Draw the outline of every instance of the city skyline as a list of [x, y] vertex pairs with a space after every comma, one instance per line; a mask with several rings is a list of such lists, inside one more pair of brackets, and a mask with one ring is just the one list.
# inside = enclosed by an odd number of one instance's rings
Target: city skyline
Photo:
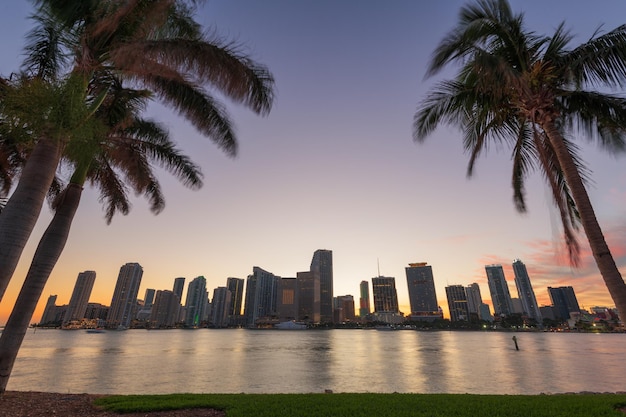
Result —
[[[570, 268], [560, 247], [559, 221], [539, 174], [532, 175], [527, 184], [529, 214], [517, 214], [511, 199], [509, 149], [494, 150], [477, 162], [474, 179], [465, 179], [466, 160], [458, 131], [440, 128], [423, 146], [412, 143], [411, 124], [416, 107], [437, 80], [423, 77], [433, 49], [457, 21], [458, 11], [465, 1], [427, 2], [398, 1], [392, 6], [373, 1], [296, 3], [274, 0], [266, 2], [214, 0], [198, 8], [198, 20], [209, 29], [238, 44], [256, 60], [268, 66], [276, 78], [276, 103], [266, 119], [226, 102], [240, 141], [238, 159], [231, 160], [172, 113], [151, 105], [147, 115], [164, 123], [183, 152], [191, 156], [204, 172], [206, 185], [196, 193], [179, 187], [173, 179], [162, 176], [166, 207], [159, 216], [151, 216], [145, 202], [134, 198], [131, 214], [117, 217], [107, 227], [95, 191], [87, 185], [66, 248], [50, 278], [34, 316], [40, 317], [49, 293], [67, 301], [77, 272], [91, 269], [99, 273], [91, 295], [94, 302], [108, 303], [119, 265], [135, 260], [144, 267], [144, 278], [152, 287], [170, 289], [172, 278], [206, 276], [208, 289], [223, 286], [226, 277], [247, 277], [251, 265], [260, 265], [279, 276], [292, 276], [306, 268], [315, 248], [333, 248], [334, 293], [357, 295], [359, 282], [382, 274], [403, 283], [405, 266], [410, 262], [426, 261], [433, 266], [438, 302], [447, 312], [446, 285], [480, 283], [485, 301], [490, 302], [483, 266], [502, 263], [508, 281], [514, 279], [510, 261], [518, 257], [527, 263], [539, 305], [551, 303], [545, 288], [573, 285], [583, 305], [613, 305], [581, 234], [583, 250], [580, 269]], [[577, 141], [592, 173], [588, 191], [621, 273], [626, 273], [626, 176], [623, 159], [605, 155], [592, 145]], [[606, 31], [618, 26], [626, 12], [625, 2], [612, 0], [596, 6], [585, 1], [556, 1], [550, 11], [540, 2], [511, 1], [514, 11], [524, 11], [528, 28], [550, 35], [561, 22], [576, 36], [573, 46], [588, 39], [598, 27]], [[32, 4], [24, 2], [0, 5], [1, 75], [18, 72]], [[40, 237], [51, 217], [46, 206], [0, 307], [0, 325], [5, 323]], [[400, 311], [410, 311], [407, 286], [398, 284]]]

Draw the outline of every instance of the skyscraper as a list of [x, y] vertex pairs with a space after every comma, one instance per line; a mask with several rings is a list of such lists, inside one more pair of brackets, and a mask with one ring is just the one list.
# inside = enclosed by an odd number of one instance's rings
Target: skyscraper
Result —
[[144, 299], [144, 303], [143, 307], [147, 309], [151, 308], [153, 304], [155, 295], [155, 289], [148, 288], [145, 292]]
[[179, 277], [174, 279], [173, 292], [175, 294], [179, 297], [180, 303], [182, 304], [183, 297], [182, 297], [184, 289], [185, 278], [183, 277]]
[[513, 309], [512, 302], [508, 286], [506, 282], [503, 270], [501, 265], [487, 265], [485, 268], [494, 310], [496, 315], [509, 315], [513, 313]]
[[156, 293], [155, 299], [151, 309], [150, 323], [152, 328], [170, 328], [175, 326], [178, 320], [180, 305], [180, 300], [177, 295], [173, 291], [165, 290], [158, 290]]
[[281, 320], [296, 320], [298, 317], [298, 293], [297, 278], [281, 278], [279, 281], [278, 306], [278, 315]]
[[227, 288], [230, 292], [230, 308], [228, 314], [230, 316], [237, 316], [241, 315], [242, 301], [243, 300], [244, 286], [245, 282], [244, 279], [229, 277], [227, 280]]
[[320, 287], [319, 276], [316, 276], [312, 271], [297, 272], [298, 302], [298, 319], [311, 323], [320, 323]]
[[353, 322], [355, 319], [355, 308], [354, 297], [351, 295], [344, 295], [342, 296], [338, 296], [334, 298], [335, 322]]
[[40, 324], [44, 324], [54, 322], [55, 320], [56, 305], [57, 295], [50, 295], [46, 303], [40, 322]]
[[469, 311], [467, 297], [465, 289], [462, 285], [453, 285], [445, 287], [451, 321], [469, 321]]
[[480, 307], [483, 303], [482, 298], [480, 291], [479, 285], [477, 283], [473, 283], [468, 286], [465, 289], [466, 294], [468, 303], [468, 310], [470, 315], [475, 314], [478, 319], [481, 319], [480, 314]]
[[107, 326], [111, 328], [128, 328], [130, 326], [137, 300], [137, 296], [143, 273], [142, 267], [137, 263], [127, 263], [121, 267], [118, 277], [107, 318]]
[[521, 260], [517, 259], [512, 263], [515, 277], [515, 283], [517, 288], [518, 296], [521, 302], [524, 313], [541, 325], [542, 321], [542, 318], [532, 285], [524, 263]]
[[333, 274], [332, 251], [330, 250], [319, 249], [315, 251], [312, 260], [310, 270], [314, 274], [319, 277], [320, 289], [320, 321], [323, 323], [333, 323]]
[[253, 269], [253, 274], [248, 276], [246, 290], [244, 313], [247, 326], [252, 327], [256, 326], [259, 320], [268, 320], [271, 316], [276, 316], [277, 312], [278, 280], [281, 278], [256, 266]]
[[360, 297], [359, 301], [360, 301], [359, 315], [362, 319], [371, 313], [369, 290], [369, 285], [368, 281], [363, 280], [360, 284]]
[[230, 296], [230, 292], [227, 287], [218, 287], [214, 289], [212, 302], [211, 321], [214, 326], [220, 328], [228, 326], [228, 318], [229, 314], [231, 297]]
[[374, 313], [399, 313], [399, 308], [397, 294], [394, 277], [389, 277], [379, 276], [372, 279], [372, 283], [374, 303]]
[[411, 263], [405, 268], [408, 288], [411, 311], [411, 317], [415, 319], [426, 318], [440, 317], [439, 308], [436, 295], [432, 267], [424, 263]]
[[85, 314], [96, 276], [96, 271], [85, 271], [79, 273], [72, 293], [66, 314], [63, 321], [63, 326], [73, 320], [81, 320], [85, 318]]
[[208, 301], [208, 293], [206, 289], [206, 280], [204, 276], [198, 276], [189, 283], [185, 306], [186, 311], [185, 324], [186, 327], [199, 327], [204, 318]]
[[569, 286], [564, 286], [562, 287], [548, 287], [548, 293], [554, 308], [553, 309], [556, 317], [566, 320], [570, 318], [570, 313], [580, 313], [580, 309], [573, 287]]

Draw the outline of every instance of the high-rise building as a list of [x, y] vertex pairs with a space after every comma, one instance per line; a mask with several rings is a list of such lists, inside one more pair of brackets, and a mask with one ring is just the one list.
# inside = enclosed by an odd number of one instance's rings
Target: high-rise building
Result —
[[485, 266], [493, 307], [496, 315], [509, 315], [513, 313], [513, 306], [508, 286], [506, 282], [504, 272], [502, 266], [493, 264]]
[[218, 287], [214, 289], [212, 302], [211, 321], [214, 327], [222, 328], [228, 326], [229, 320], [228, 321], [230, 307], [231, 295], [227, 287]]
[[563, 320], [569, 319], [571, 313], [576, 313], [580, 314], [580, 309], [573, 287], [569, 286], [564, 286], [562, 287], [548, 287], [548, 291], [550, 299], [553, 305], [554, 316]]
[[289, 320], [296, 320], [298, 317], [298, 293], [297, 278], [282, 278], [279, 280], [278, 299], [278, 315], [280, 319], [284, 321]]
[[174, 328], [178, 320], [180, 305], [180, 300], [177, 294], [172, 291], [166, 290], [158, 290], [156, 293], [155, 299], [151, 309], [150, 324], [152, 328]]
[[148, 288], [145, 292], [143, 308], [148, 309], [152, 307], [154, 301], [155, 293], [155, 289]]
[[421, 263], [411, 263], [405, 268], [408, 288], [411, 311], [411, 318], [414, 319], [440, 317], [439, 307], [436, 294], [433, 274], [432, 269], [425, 261]]
[[369, 290], [369, 285], [368, 281], [363, 280], [360, 284], [360, 297], [359, 301], [360, 301], [359, 315], [362, 319], [367, 316], [371, 313]]
[[72, 293], [66, 314], [63, 321], [63, 325], [65, 325], [71, 321], [76, 320], [80, 321], [85, 318], [85, 314], [96, 276], [96, 271], [85, 271], [79, 273]]
[[470, 314], [470, 317], [475, 314], [477, 319], [482, 319], [480, 312], [480, 307], [483, 303], [481, 294], [479, 286], [477, 283], [473, 283], [465, 288], [468, 304], [468, 310]]
[[330, 250], [320, 249], [315, 251], [312, 260], [310, 270], [312, 272], [319, 277], [320, 289], [320, 322], [325, 323], [329, 323], [333, 322], [333, 274], [332, 251]]
[[461, 285], [453, 285], [445, 287], [451, 321], [469, 321], [469, 313], [468, 302], [465, 288]]
[[515, 277], [515, 283], [517, 288], [518, 296], [521, 302], [524, 314], [535, 320], [537, 324], [542, 324], [542, 317], [530, 280], [525, 264], [521, 260], [517, 259], [512, 264]]
[[334, 298], [334, 312], [335, 316], [334, 321], [337, 323], [347, 322], [351, 322], [355, 321], [355, 308], [354, 297], [351, 295], [344, 295], [342, 296], [338, 296]]
[[247, 280], [244, 313], [247, 326], [252, 327], [256, 326], [259, 321], [267, 321], [273, 316], [277, 316], [278, 281], [281, 278], [256, 266], [253, 269], [253, 274], [248, 276]]
[[55, 321], [55, 317], [56, 305], [57, 295], [50, 295], [46, 303], [42, 316], [40, 320], [40, 324], [51, 323]]
[[206, 314], [208, 299], [208, 293], [206, 289], [206, 280], [204, 276], [198, 276], [191, 281], [188, 286], [185, 308], [186, 309], [185, 326], [190, 328], [199, 327], [204, 319]]
[[298, 302], [298, 319], [311, 323], [320, 323], [320, 285], [319, 276], [310, 271], [297, 272]]
[[174, 279], [173, 291], [179, 298], [181, 305], [182, 303], [183, 297], [182, 297], [184, 289], [185, 278], [183, 277], [179, 277]]
[[372, 279], [372, 283], [374, 303], [374, 313], [399, 313], [399, 308], [397, 294], [394, 277], [389, 277], [379, 276]]
[[244, 289], [245, 280], [240, 278], [228, 277], [227, 280], [227, 288], [230, 292], [230, 308], [228, 314], [230, 316], [240, 316], [241, 312]]
[[127, 263], [120, 268], [120, 270], [112, 299], [110, 309], [107, 318], [107, 326], [111, 328], [129, 328], [133, 317], [137, 301], [137, 296], [143, 273], [142, 267], [137, 263]]

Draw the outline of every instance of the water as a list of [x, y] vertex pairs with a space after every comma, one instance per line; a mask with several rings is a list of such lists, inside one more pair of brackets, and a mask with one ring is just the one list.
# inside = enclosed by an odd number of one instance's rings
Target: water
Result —
[[322, 392], [327, 389], [337, 392], [402, 392], [425, 393], [528, 394], [591, 391], [596, 392], [626, 392], [626, 334], [516, 333], [520, 349], [516, 351], [512, 339], [513, 333], [386, 331], [364, 330], [290, 331], [230, 329], [169, 330], [157, 331], [135, 330], [89, 334], [83, 331], [40, 330], [27, 333], [7, 389], [57, 392], [114, 394], [205, 393], [299, 393]]

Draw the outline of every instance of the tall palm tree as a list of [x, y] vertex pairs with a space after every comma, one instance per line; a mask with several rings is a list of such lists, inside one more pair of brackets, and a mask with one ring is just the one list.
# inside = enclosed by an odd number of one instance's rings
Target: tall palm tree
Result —
[[[124, 183], [128, 184], [136, 193], [144, 195], [150, 200], [152, 212], [158, 213], [164, 208], [164, 201], [159, 184], [152, 171], [151, 163], [155, 162], [178, 177], [185, 185], [195, 188], [201, 187], [201, 175], [198, 168], [175, 148], [165, 131], [153, 122], [132, 117], [146, 95], [142, 92], [121, 89], [107, 96], [111, 98], [99, 109], [97, 117], [104, 126], [111, 125], [107, 134], [103, 137], [86, 138], [70, 142], [67, 149], [68, 159], [75, 169], [67, 186], [54, 201], [55, 213], [38, 246], [15, 305], [0, 337], [0, 394], [4, 393], [17, 355], [35, 309], [48, 279], [65, 246], [73, 219], [79, 205], [85, 181], [89, 181], [100, 188], [101, 198], [106, 207], [106, 218], [109, 223], [116, 212], [128, 213], [129, 205]], [[120, 176], [125, 176], [125, 182]]]
[[[110, 80], [115, 77], [133, 88], [151, 91], [156, 98], [188, 120], [201, 134], [210, 138], [230, 156], [236, 155], [237, 141], [224, 106], [211, 94], [217, 92], [261, 115], [269, 113], [273, 97], [273, 79], [268, 70], [237, 50], [237, 46], [203, 33], [200, 25], [193, 20], [193, 1], [173, 0], [87, 0], [79, 2], [56, 0], [35, 0], [37, 28], [30, 34], [24, 71], [31, 77], [53, 83], [68, 79], [66, 98], [44, 115], [63, 109], [61, 113], [69, 117], [66, 128], [59, 132], [40, 129], [16, 187], [0, 217], [0, 301], [4, 293], [36, 221], [64, 151], [75, 135], [73, 130], [86, 124], [84, 118], [71, 116], [74, 102], [83, 105], [87, 102], [94, 111], [103, 100]], [[77, 112], [88, 117], [91, 113]]]
[[578, 47], [567, 49], [572, 37], [561, 24], [552, 36], [540, 36], [524, 28], [523, 14], [513, 14], [506, 0], [480, 0], [462, 8], [457, 26], [447, 35], [434, 52], [428, 75], [435, 74], [450, 63], [461, 62], [461, 68], [455, 79], [440, 82], [419, 106], [414, 119], [414, 139], [420, 143], [440, 124], [445, 123], [459, 126], [463, 132], [465, 149], [470, 153], [468, 176], [472, 173], [476, 159], [491, 141], [507, 143], [512, 147], [513, 168], [512, 183], [517, 210], [525, 211], [524, 180], [534, 168], [538, 168], [546, 178], [560, 212], [572, 263], [576, 264], [579, 256], [575, 230], [579, 224], [583, 227], [599, 270], [622, 318], [626, 312], [626, 285], [615, 263], [596, 217], [585, 187], [586, 171], [573, 138], [578, 131], [612, 153], [626, 150], [626, 99], [602, 92], [608, 88], [622, 88], [626, 83], [626, 26], [621, 26], [601, 36], [597, 34]]

